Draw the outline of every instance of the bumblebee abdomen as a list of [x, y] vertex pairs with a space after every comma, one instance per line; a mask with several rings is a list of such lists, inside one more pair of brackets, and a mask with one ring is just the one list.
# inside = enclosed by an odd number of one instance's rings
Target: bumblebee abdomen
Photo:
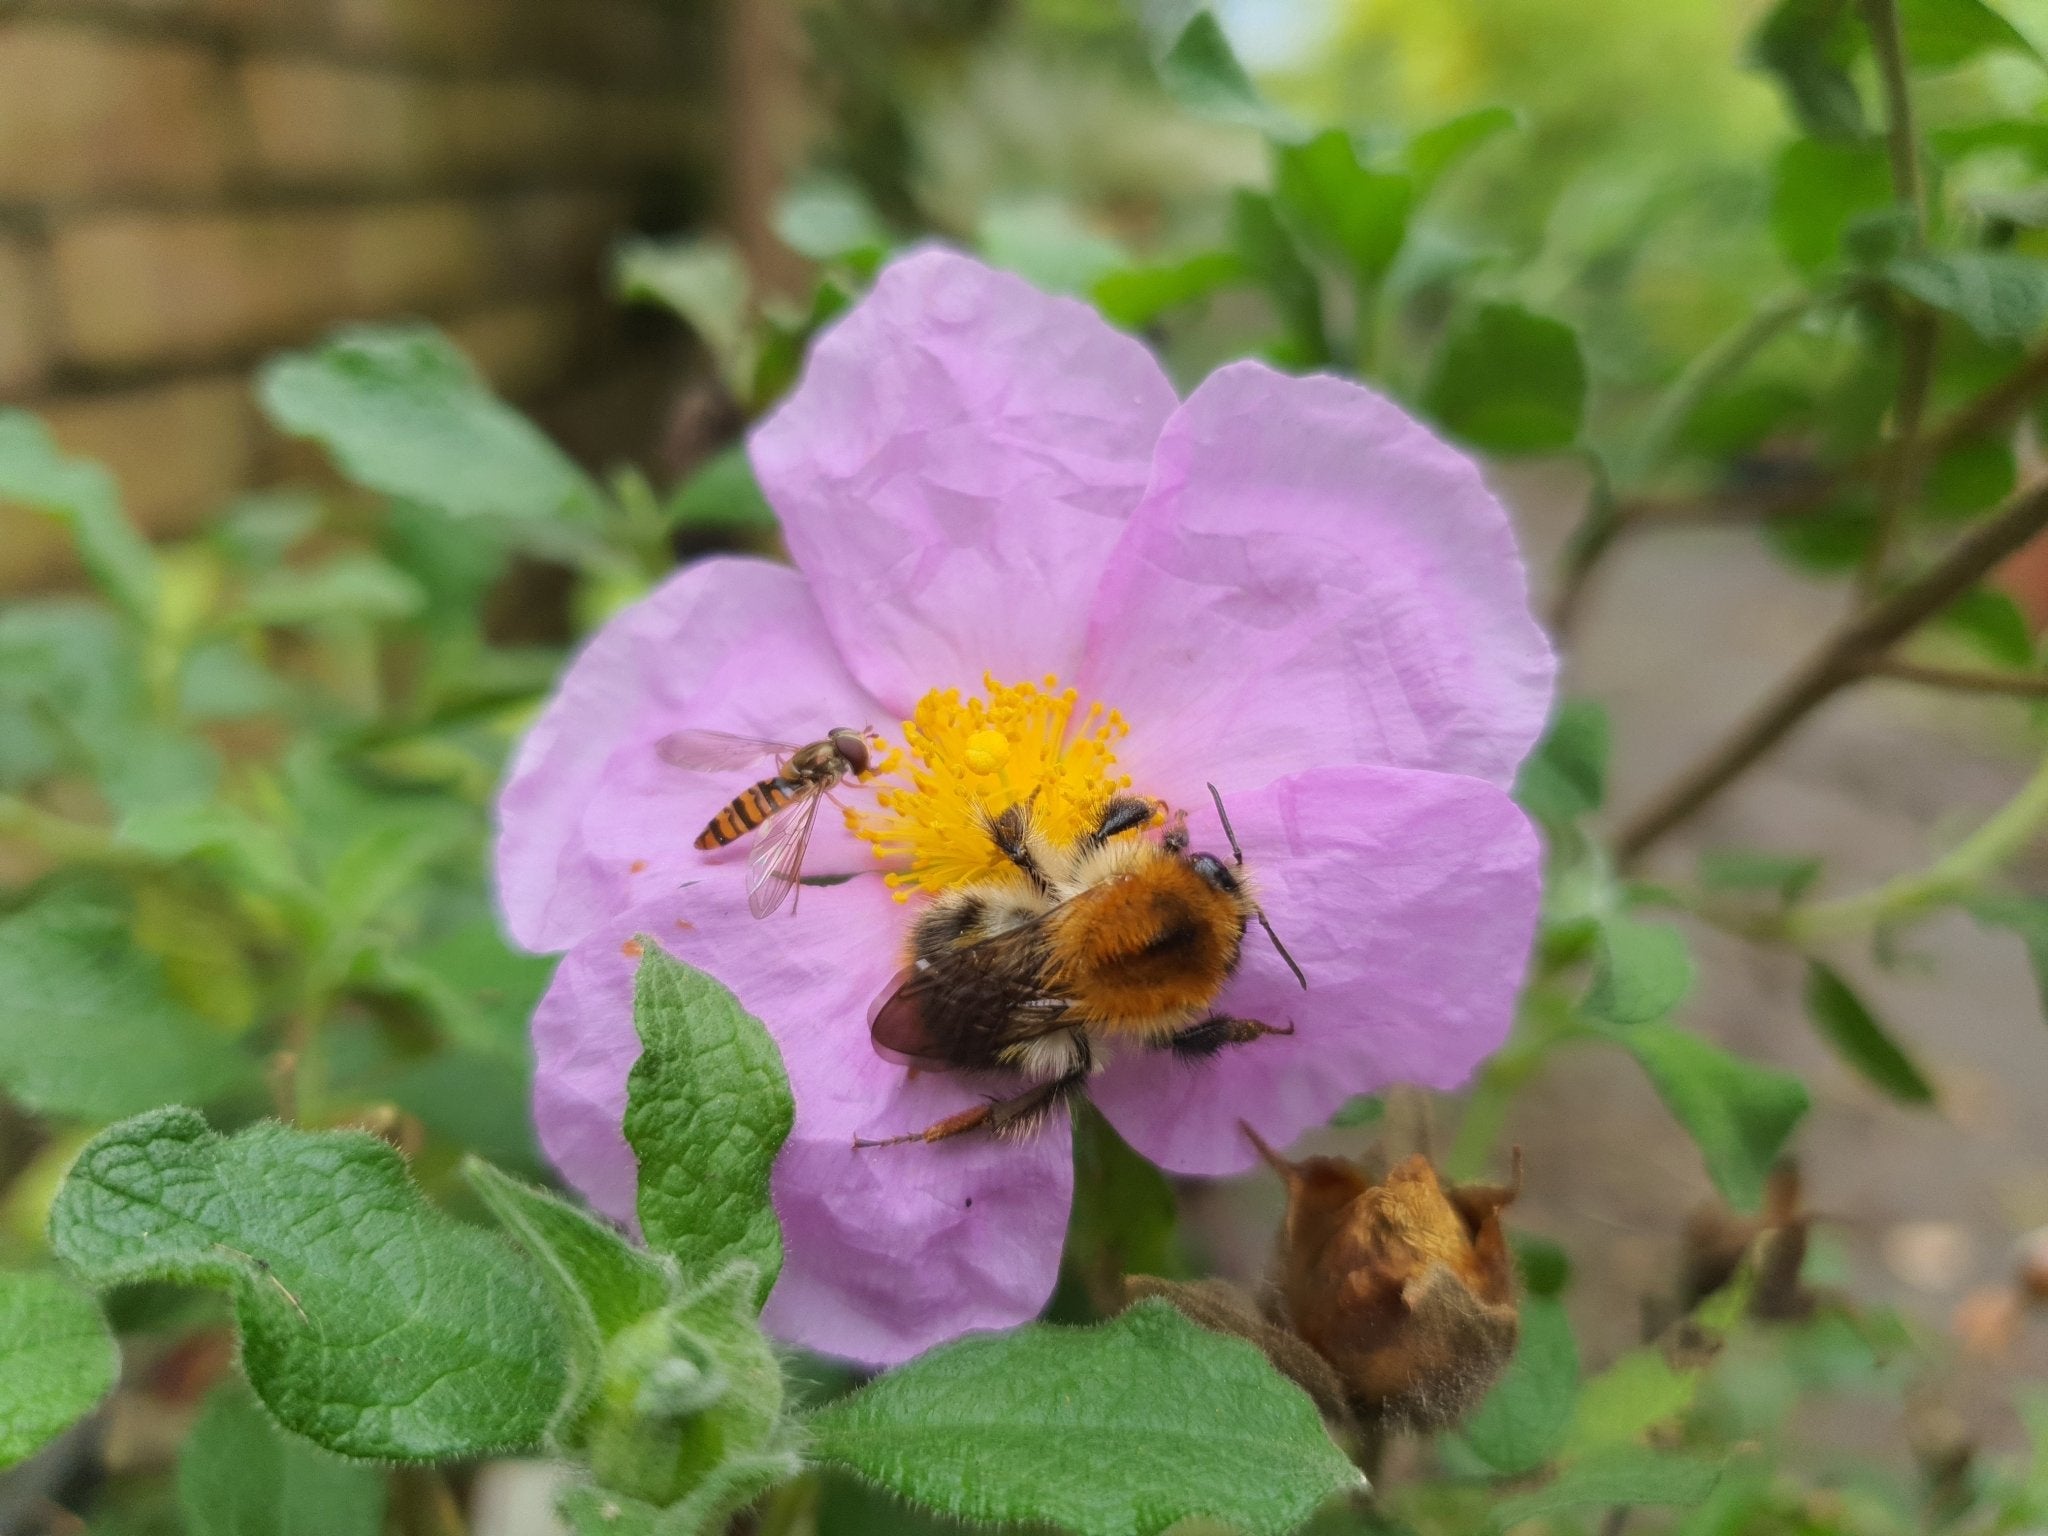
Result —
[[1054, 986], [1074, 1003], [1091, 1027], [1106, 1033], [1157, 1033], [1163, 1021], [1183, 1020], [1206, 1011], [1236, 968], [1246, 919], [1237, 902], [1176, 860], [1164, 856], [1144, 863], [1127, 875], [1092, 887], [1059, 909], [1053, 919], [1052, 951]]

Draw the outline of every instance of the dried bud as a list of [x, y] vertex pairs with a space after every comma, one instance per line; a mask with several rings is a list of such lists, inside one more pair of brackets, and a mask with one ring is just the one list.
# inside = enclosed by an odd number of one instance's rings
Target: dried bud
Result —
[[1434, 1428], [1451, 1424], [1476, 1405], [1507, 1365], [1519, 1332], [1514, 1270], [1498, 1216], [1519, 1192], [1519, 1156], [1514, 1186], [1446, 1186], [1426, 1158], [1412, 1155], [1381, 1180], [1347, 1160], [1319, 1157], [1291, 1163], [1246, 1128], [1247, 1133], [1288, 1186], [1288, 1208], [1276, 1251], [1274, 1316], [1334, 1369], [1360, 1422]]

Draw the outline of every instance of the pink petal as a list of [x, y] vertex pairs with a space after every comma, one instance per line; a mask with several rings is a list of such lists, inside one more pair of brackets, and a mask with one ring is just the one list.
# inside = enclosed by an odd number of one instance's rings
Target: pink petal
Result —
[[876, 1365], [893, 1364], [965, 1331], [1016, 1326], [1042, 1309], [1056, 1278], [1072, 1187], [1070, 1134], [1063, 1116], [1022, 1144], [970, 1137], [944, 1144], [855, 1149], [851, 1140], [914, 1131], [980, 1101], [979, 1084], [926, 1073], [914, 1083], [870, 1048], [866, 1010], [901, 964], [907, 913], [873, 877], [801, 891], [797, 914], [757, 921], [748, 917], [735, 875], [721, 871], [694, 889], [661, 897], [607, 922], [567, 954], [533, 1021], [537, 1057], [535, 1113], [543, 1147], [558, 1169], [600, 1210], [622, 1221], [632, 1217], [636, 1165], [621, 1133], [627, 1075], [640, 1050], [632, 1021], [633, 960], [621, 947], [644, 932], [680, 959], [719, 978], [768, 1026], [781, 1048], [797, 1104], [796, 1126], [774, 1170], [773, 1192], [787, 1255], [763, 1319], [777, 1337], [813, 1350]]
[[[1222, 1175], [1250, 1167], [1254, 1153], [1236, 1125], [1242, 1118], [1278, 1147], [1326, 1121], [1347, 1098], [1398, 1083], [1453, 1089], [1507, 1037], [1534, 930], [1540, 886], [1538, 841], [1526, 818], [1503, 792], [1478, 779], [1401, 769], [1351, 767], [1306, 772], [1230, 798], [1227, 805], [1265, 912], [1309, 979], [1302, 991], [1256, 925], [1247, 934], [1244, 964], [1217, 1004], [1220, 1012], [1296, 1028], [1294, 1036], [1259, 1039], [1191, 1067], [1158, 1053], [1122, 1059], [1095, 1083], [1092, 1097], [1139, 1152], [1176, 1173]], [[1228, 854], [1212, 811], [1190, 817], [1196, 846]]]
[[1543, 727], [1553, 688], [1554, 656], [1528, 609], [1525, 574], [1508, 520], [1472, 462], [1379, 395], [1336, 378], [1288, 378], [1254, 362], [1221, 368], [1196, 390], [1162, 434], [1152, 483], [1111, 562], [1095, 610], [1081, 695], [1122, 711], [1133, 728], [1119, 756], [1139, 786], [1180, 806], [1202, 799], [1205, 778], [1229, 792], [1316, 764], [1373, 763], [1475, 775], [1505, 787]]
[[1177, 401], [1171, 386], [1147, 350], [1076, 300], [1046, 296], [1018, 278], [949, 251], [925, 248], [888, 266], [866, 298], [815, 343], [798, 387], [751, 439], [752, 460], [795, 560], [811, 581], [826, 621], [855, 675], [900, 716], [934, 686], [979, 691], [984, 671], [1017, 682], [1054, 670], [1070, 682], [1080, 661], [1089, 601], [1106, 560], [1146, 485], [1155, 438]]
[[[499, 800], [495, 867], [506, 924], [518, 944], [536, 951], [562, 949], [615, 913], [703, 875], [710, 865], [744, 858], [745, 843], [707, 857], [690, 846], [710, 818], [749, 782], [749, 770], [712, 774], [686, 772], [659, 759], [654, 743], [685, 725], [799, 743], [819, 738], [834, 725], [885, 725], [887, 714], [847, 675], [802, 578], [789, 567], [758, 560], [718, 557], [688, 567], [605, 624], [563, 675], [551, 700], [521, 745]], [[871, 868], [873, 860], [848, 837], [830, 804], [821, 808], [807, 869], [817, 873]], [[773, 771], [773, 759], [763, 759], [757, 778]]]

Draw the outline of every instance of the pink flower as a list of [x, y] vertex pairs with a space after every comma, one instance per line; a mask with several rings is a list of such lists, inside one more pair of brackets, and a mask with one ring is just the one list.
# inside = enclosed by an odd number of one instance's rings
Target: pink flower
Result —
[[[966, 1330], [1014, 1325], [1036, 1314], [1053, 1287], [1072, 1190], [1069, 1126], [1062, 1114], [1021, 1144], [976, 1137], [857, 1152], [852, 1138], [910, 1132], [979, 1101], [988, 1083], [905, 1071], [870, 1048], [868, 1010], [901, 965], [918, 896], [989, 855], [962, 808], [1041, 790], [1038, 808], [1072, 823], [1118, 779], [1189, 814], [1195, 848], [1228, 853], [1203, 785], [1221, 789], [1266, 911], [1310, 980], [1301, 992], [1255, 928], [1219, 1009], [1297, 1027], [1189, 1067], [1160, 1052], [1120, 1058], [1090, 1086], [1092, 1099], [1142, 1154], [1180, 1174], [1229, 1175], [1253, 1161], [1238, 1119], [1283, 1146], [1355, 1095], [1399, 1082], [1455, 1088], [1507, 1033], [1537, 909], [1538, 843], [1505, 789], [1546, 719], [1554, 672], [1507, 520], [1472, 463], [1386, 400], [1355, 384], [1235, 363], [1180, 400], [1151, 355], [1088, 309], [947, 251], [923, 250], [888, 266], [867, 298], [817, 342], [800, 385], [752, 439], [752, 458], [796, 565], [718, 558], [686, 568], [594, 636], [525, 742], [501, 798], [498, 876], [506, 921], [524, 946], [569, 951], [534, 1020], [538, 1130], [553, 1162], [602, 1212], [630, 1219], [636, 1168], [620, 1131], [634, 1037], [630, 938], [641, 932], [728, 985], [779, 1041], [797, 1101], [796, 1127], [773, 1176], [788, 1258], [765, 1319], [787, 1341], [869, 1363], [892, 1363]], [[705, 856], [690, 841], [747, 776], [687, 774], [662, 762], [654, 744], [683, 727], [808, 742], [835, 725], [870, 726], [894, 745], [914, 718], [927, 758], [880, 796], [848, 785], [864, 838], [822, 814], [805, 873], [867, 876], [802, 891], [796, 914], [753, 921], [744, 904], [744, 844]]]

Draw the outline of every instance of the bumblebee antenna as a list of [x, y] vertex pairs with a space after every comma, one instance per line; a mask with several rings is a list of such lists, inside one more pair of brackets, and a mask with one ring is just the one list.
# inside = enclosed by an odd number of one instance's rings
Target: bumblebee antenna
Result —
[[[1277, 951], [1303, 990], [1307, 990], [1308, 985], [1304, 972], [1286, 948], [1261, 907], [1254, 904], [1254, 914]], [[1242, 852], [1218, 790], [1212, 782], [1207, 787], [1232, 850], [1236, 865], [1241, 868], [1244, 862]]]

